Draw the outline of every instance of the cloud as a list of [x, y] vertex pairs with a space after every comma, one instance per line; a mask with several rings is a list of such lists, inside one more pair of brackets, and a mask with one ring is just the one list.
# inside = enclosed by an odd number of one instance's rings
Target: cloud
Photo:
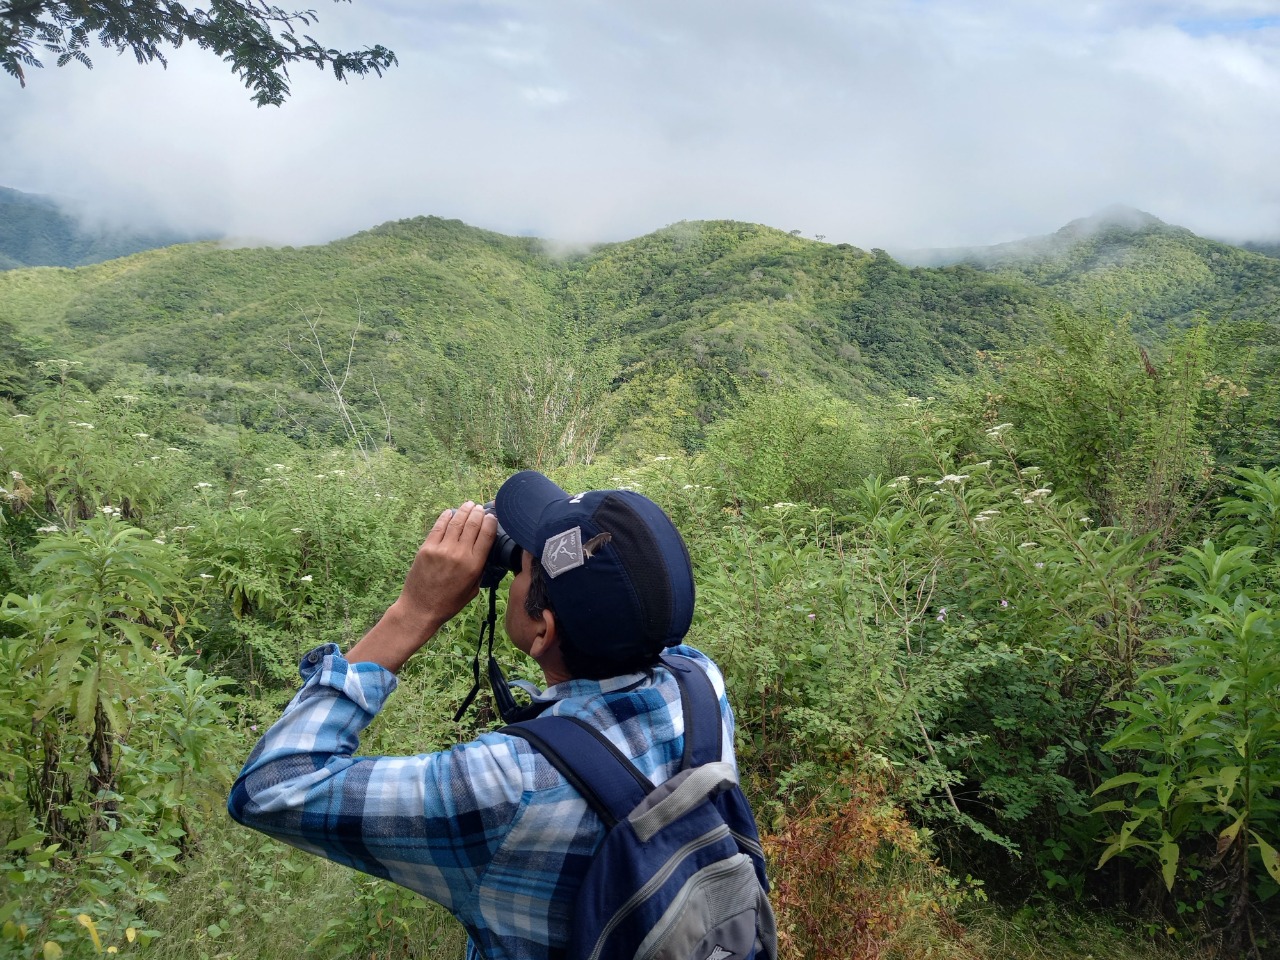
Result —
[[1128, 203], [1202, 232], [1240, 237], [1280, 235], [1280, 197], [1273, 169], [1280, 147], [1280, 34], [1272, 2], [1099, 2], [1081, 5], [985, 0], [773, 3], [762, 0], [604, 4], [582, 1], [358, 2], [325, 7], [313, 33], [332, 46], [389, 45], [401, 61], [386, 77], [340, 84], [310, 68], [294, 71], [294, 97], [281, 109], [257, 110], [223, 64], [195, 49], [177, 51], [167, 72], [100, 52], [92, 74], [75, 66], [34, 72], [26, 90], [0, 85], [0, 184], [72, 197], [100, 218], [124, 217], [275, 242], [320, 242], [394, 218], [434, 213], [506, 232], [530, 232], [571, 242], [622, 239], [683, 219], [739, 218], [867, 246], [906, 247], [994, 242], [1047, 231], [1114, 202]]

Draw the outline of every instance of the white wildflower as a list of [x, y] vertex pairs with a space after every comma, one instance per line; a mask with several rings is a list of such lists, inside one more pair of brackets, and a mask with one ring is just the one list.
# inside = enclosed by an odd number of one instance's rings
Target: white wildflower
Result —
[[248, 492], [244, 489], [239, 490], [233, 491], [231, 495], [234, 497], [238, 497], [243, 496]]
[[1027, 541], [1019, 544], [1019, 549], [1026, 549], [1038, 546], [1039, 544], [1034, 541]]
[[300, 578], [300, 581], [306, 583], [312, 582], [314, 576], [310, 575], [305, 575]]
[[272, 468], [276, 470], [281, 471], [285, 470], [286, 468], [284, 464], [277, 463], [272, 465]]
[[656, 456], [653, 458], [654, 462], [664, 462], [669, 461], [673, 458], [669, 456]]
[[45, 525], [37, 528], [37, 532], [42, 533], [55, 533], [60, 532], [60, 528], [55, 525]]
[[1040, 497], [1052, 494], [1052, 489], [1045, 487], [1040, 487], [1030, 492], [1028, 496], [1032, 498]]
[[23, 479], [23, 474], [15, 470], [11, 470], [10, 475], [14, 481], [19, 481]]
[[1032, 499], [1028, 498], [1024, 498], [1022, 501], [1023, 504], [1032, 504], [1036, 502]]
[[199, 576], [200, 579], [213, 579], [213, 575], [206, 573], [200, 573]]
[[299, 534], [303, 533], [303, 528], [295, 527], [291, 528], [291, 532], [295, 534]]
[[177, 452], [179, 453], [184, 452], [180, 448], [170, 447], [165, 447], [166, 452]]
[[1042, 569], [1046, 566], [1044, 562], [1036, 562], [1034, 566], [1037, 569]]
[[161, 545], [165, 545], [166, 541], [162, 538], [153, 538], [151, 542]]
[[970, 477], [966, 474], [946, 474], [939, 480], [934, 482], [934, 486], [940, 486], [944, 484], [959, 484]]
[[212, 488], [212, 484], [208, 482], [202, 482], [195, 484], [195, 489], [201, 490], [206, 489]]
[[150, 435], [144, 432], [140, 432], [132, 434], [136, 438], [145, 439], [149, 439]]

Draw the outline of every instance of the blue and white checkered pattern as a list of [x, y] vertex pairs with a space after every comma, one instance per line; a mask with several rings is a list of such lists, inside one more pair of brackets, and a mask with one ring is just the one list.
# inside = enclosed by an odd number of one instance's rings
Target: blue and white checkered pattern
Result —
[[[523, 740], [493, 732], [440, 753], [403, 757], [356, 757], [360, 735], [396, 687], [396, 676], [373, 663], [349, 664], [332, 643], [307, 654], [302, 665], [303, 688], [254, 749], [231, 793], [227, 807], [235, 820], [300, 848], [402, 885], [444, 905], [464, 924], [472, 938], [467, 957], [531, 960], [558, 956], [568, 941], [572, 902], [605, 832], [599, 820], [557, 770]], [[664, 667], [602, 681], [574, 680], [547, 689], [542, 698], [558, 701], [547, 713], [579, 717], [602, 731], [652, 781], [659, 784], [679, 770], [684, 743], [679, 688], [673, 676]], [[733, 720], [719, 669], [700, 652], [682, 645], [669, 650], [703, 664], [719, 696], [725, 731], [723, 760], [733, 763]]]

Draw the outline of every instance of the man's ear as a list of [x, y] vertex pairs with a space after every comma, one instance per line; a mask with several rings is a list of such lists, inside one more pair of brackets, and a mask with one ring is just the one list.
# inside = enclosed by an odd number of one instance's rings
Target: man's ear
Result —
[[558, 649], [559, 641], [554, 613], [548, 609], [544, 609], [539, 616], [540, 625], [530, 647], [529, 654], [535, 661], [541, 662], [548, 653]]

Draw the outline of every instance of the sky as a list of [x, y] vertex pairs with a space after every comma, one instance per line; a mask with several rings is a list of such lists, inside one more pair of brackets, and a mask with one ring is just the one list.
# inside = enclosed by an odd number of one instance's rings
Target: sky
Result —
[[337, 4], [314, 0], [319, 19], [309, 32], [328, 46], [352, 49], [380, 43], [395, 50], [400, 64], [385, 75], [339, 82], [309, 66], [292, 70], [292, 97], [281, 108], [256, 108], [240, 81], [214, 56], [189, 46], [173, 53], [167, 70], [98, 48], [91, 71], [76, 64], [28, 71], [27, 88], [0, 74], [0, 186], [61, 197], [89, 221], [225, 235], [244, 243], [318, 244], [391, 220], [434, 213], [493, 230], [578, 244], [629, 239], [681, 220], [736, 219], [887, 250], [993, 243], [1046, 233], [1115, 203], [1133, 206], [1211, 237], [1280, 240], [1280, 0], [365, 0]]

